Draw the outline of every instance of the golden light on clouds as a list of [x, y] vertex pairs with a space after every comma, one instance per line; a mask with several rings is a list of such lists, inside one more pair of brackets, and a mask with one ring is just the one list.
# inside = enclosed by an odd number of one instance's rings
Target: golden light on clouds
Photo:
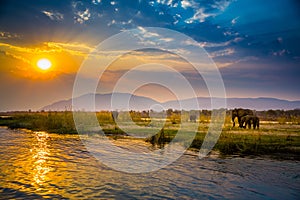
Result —
[[[28, 46], [16, 45], [4, 43], [0, 43], [0, 50], [5, 53], [0, 56], [0, 60], [6, 68], [1, 71], [10, 73], [14, 76], [30, 79], [39, 80], [49, 80], [57, 77], [61, 75], [72, 75], [76, 74], [85, 58], [90, 54], [95, 67], [100, 69], [105, 67], [106, 60], [110, 59], [111, 56], [116, 57], [116, 54], [122, 56], [117, 58], [114, 62], [110, 64], [106, 71], [110, 72], [108, 77], [104, 75], [104, 78], [109, 85], [124, 72], [136, 66], [148, 63], [158, 63], [172, 67], [179, 71], [186, 71], [191, 68], [190, 64], [178, 56], [178, 55], [163, 51], [134, 51], [129, 53], [112, 51], [93, 51], [94, 47], [88, 45], [83, 43], [43, 42], [45, 43], [36, 44], [32, 46]], [[95, 76], [95, 72], [91, 74], [86, 74], [87, 79], [88, 78]], [[152, 69], [147, 69], [144, 71], [152, 71]]]
[[2, 64], [5, 68], [0, 69], [0, 71], [4, 72], [9, 73], [14, 76], [28, 79], [41, 80], [39, 79], [47, 80], [52, 79], [60, 75], [65, 74], [72, 74], [76, 73], [81, 64], [84, 59], [93, 48], [85, 44], [75, 43], [65, 43], [45, 42], [32, 46], [28, 46], [16, 45], [4, 43], [0, 43], [0, 49], [3, 53], [0, 56], [0, 60]]

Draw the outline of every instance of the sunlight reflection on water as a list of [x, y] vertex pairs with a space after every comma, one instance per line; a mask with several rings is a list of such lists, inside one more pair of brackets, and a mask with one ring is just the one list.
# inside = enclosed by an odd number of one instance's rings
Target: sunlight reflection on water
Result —
[[[300, 177], [299, 161], [282, 161], [258, 158], [257, 159], [241, 158], [240, 157], [223, 159], [215, 157], [199, 160], [198, 155], [192, 152], [188, 152], [173, 164], [156, 172], [140, 174], [128, 174], [115, 171], [105, 166], [90, 155], [77, 135], [67, 135], [49, 134], [45, 132], [31, 132], [13, 131], [0, 128], [0, 198], [9, 199], [41, 199], [45, 198], [64, 199], [158, 199], [174, 199], [178, 198], [185, 199], [222, 199], [226, 198], [243, 199], [299, 199]], [[149, 151], [149, 145], [138, 140], [115, 140], [115, 144], [131, 151]]]
[[32, 153], [32, 159], [34, 160], [34, 164], [33, 165], [34, 169], [32, 171], [35, 183], [39, 185], [42, 185], [47, 177], [46, 177], [51, 168], [48, 165], [48, 160], [50, 152], [49, 151], [47, 141], [49, 137], [48, 133], [44, 132], [35, 132], [35, 133], [37, 144], [32, 146], [34, 147], [29, 151]]

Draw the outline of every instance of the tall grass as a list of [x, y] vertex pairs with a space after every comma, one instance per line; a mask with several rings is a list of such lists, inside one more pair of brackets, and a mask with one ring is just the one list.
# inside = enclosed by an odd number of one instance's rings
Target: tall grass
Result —
[[50, 112], [28, 113], [20, 113], [14, 114], [9, 118], [4, 120], [4, 119], [0, 120], [0, 125], [4, 125], [7, 126], [12, 129], [19, 128], [24, 128], [36, 131], [47, 131], [53, 133], [65, 133], [72, 134], [77, 133], [74, 124], [72, 112], [71, 112], [65, 111], [67, 112]]
[[[262, 124], [259, 130], [240, 129], [239, 127], [232, 128], [232, 122], [229, 114], [227, 114], [222, 132], [214, 149], [225, 155], [232, 154], [259, 155], [266, 154], [287, 153], [297, 155], [300, 153], [300, 125], [294, 124], [286, 124], [281, 117], [276, 119], [282, 123], [274, 124]], [[9, 113], [10, 117], [0, 117], [0, 126], [7, 126], [12, 129], [19, 128], [24, 128], [36, 131], [46, 131], [51, 133], [70, 134], [77, 134], [73, 118], [73, 112], [37, 112]], [[162, 123], [156, 122], [151, 122], [147, 117], [147, 113], [135, 112], [131, 112], [130, 116], [137, 125], [127, 129], [135, 136], [147, 136], [147, 130], [154, 129], [160, 130], [154, 135], [149, 136], [146, 140], [155, 146], [162, 148], [173, 140], [180, 128], [184, 129], [184, 134], [189, 135], [191, 125], [196, 125], [192, 122], [189, 122], [189, 112], [175, 113], [168, 113], [166, 121]], [[120, 129], [113, 118], [111, 112], [108, 111], [96, 112], [97, 119], [105, 134], [114, 136], [123, 135], [128, 134]], [[210, 116], [203, 114], [198, 117], [197, 121], [198, 129], [195, 137], [190, 147], [192, 149], [200, 149], [206, 134], [207, 134]], [[126, 122], [128, 116], [119, 113], [118, 119]], [[88, 120], [92, 113], [82, 113], [82, 118]], [[156, 116], [159, 118], [165, 115], [156, 112]], [[180, 142], [185, 143], [185, 137], [182, 137]], [[163, 128], [158, 126], [163, 124]], [[297, 121], [297, 117], [293, 120]]]

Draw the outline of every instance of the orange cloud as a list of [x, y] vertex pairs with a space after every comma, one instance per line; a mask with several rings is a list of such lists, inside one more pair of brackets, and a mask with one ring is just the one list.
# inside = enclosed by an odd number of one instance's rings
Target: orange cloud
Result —
[[[46, 42], [36, 46], [20, 46], [4, 43], [0, 43], [0, 51], [5, 52], [0, 55], [3, 67], [2, 71], [8, 73], [12, 73], [16, 75], [24, 78], [35, 79], [48, 79], [53, 78], [62, 73], [66, 74], [75, 73], [78, 69], [80, 67], [81, 63], [93, 48], [87, 45], [78, 43], [66, 43]], [[53, 65], [51, 69], [46, 72], [43, 72], [37, 68], [36, 63], [40, 58], [47, 58], [51, 61]]]

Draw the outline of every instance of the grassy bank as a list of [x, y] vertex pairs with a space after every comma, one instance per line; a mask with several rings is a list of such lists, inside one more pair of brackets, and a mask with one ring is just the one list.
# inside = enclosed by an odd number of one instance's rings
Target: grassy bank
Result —
[[[231, 155], [235, 154], [244, 155], [264, 155], [287, 154], [299, 157], [300, 153], [300, 125], [296, 124], [292, 124], [267, 122], [262, 123], [259, 130], [248, 129], [232, 128], [231, 122], [227, 119], [224, 127], [217, 143], [213, 149], [224, 155]], [[180, 119], [169, 118], [164, 124], [163, 129], [154, 126], [159, 125], [154, 123], [150, 124], [149, 120], [145, 120], [144, 116], [139, 116], [135, 114], [134, 120], [138, 126], [132, 126], [132, 124], [124, 125], [125, 130], [121, 130], [115, 123], [110, 112], [99, 112], [96, 115], [101, 126], [106, 134], [111, 136], [115, 139], [122, 135], [130, 135], [136, 137], [147, 137], [147, 141], [160, 148], [172, 141], [176, 135], [180, 127], [184, 130], [184, 135], [192, 134], [190, 128], [196, 124], [186, 121], [180, 122]], [[46, 131], [50, 133], [69, 134], [77, 134], [73, 118], [72, 112], [28, 112], [24, 113], [9, 113], [5, 116], [0, 117], [0, 126], [6, 126], [12, 129], [20, 128], [24, 128], [35, 131]], [[208, 123], [209, 119], [202, 116], [202, 121], [195, 125], [199, 126], [195, 137], [189, 148], [196, 150], [200, 149], [208, 129]], [[85, 119], [90, 117], [88, 113], [83, 115]], [[179, 142], [185, 145], [184, 137]], [[153, 136], [153, 130], [160, 132]]]
[[6, 126], [11, 129], [24, 128], [35, 131], [46, 131], [50, 133], [57, 133], [62, 134], [66, 133], [71, 134], [77, 134], [77, 132], [74, 125], [73, 116], [71, 112], [45, 112], [33, 113], [29, 112], [27, 113], [10, 113], [9, 116], [2, 116], [0, 119], [0, 126]]
[[[280, 157], [284, 154], [290, 154], [289, 157], [299, 157], [296, 159], [300, 159], [300, 126], [295, 131], [295, 127], [286, 128], [283, 130], [278, 131], [276, 130], [253, 130], [236, 128], [232, 129], [228, 128], [223, 128], [222, 132], [218, 140], [213, 149], [214, 150], [220, 152], [221, 155], [237, 155], [235, 154], [244, 155], [273, 155], [278, 154]], [[154, 136], [148, 139], [148, 141], [157, 146], [162, 147], [170, 142], [175, 136], [177, 131], [165, 129]], [[197, 151], [201, 148], [202, 144], [207, 133], [207, 130], [198, 131], [192, 143], [189, 148]]]

